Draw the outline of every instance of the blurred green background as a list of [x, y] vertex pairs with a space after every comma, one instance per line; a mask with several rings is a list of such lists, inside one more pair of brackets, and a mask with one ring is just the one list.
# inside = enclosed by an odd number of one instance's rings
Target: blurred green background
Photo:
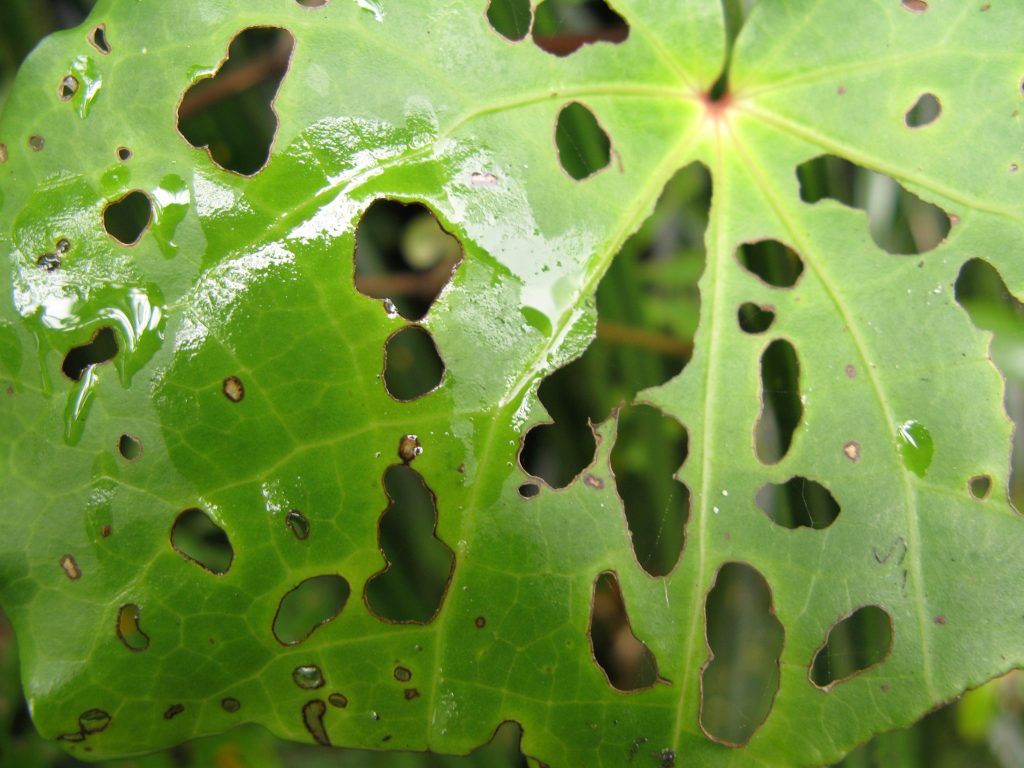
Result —
[[[670, 572], [684, 545], [689, 493], [671, 477], [686, 456], [687, 436], [678, 423], [633, 400], [638, 392], [675, 376], [689, 360], [701, 305], [697, 284], [704, 267], [703, 239], [712, 182], [702, 168], [682, 169], [666, 188], [654, 214], [624, 248], [598, 289], [598, 338], [581, 358], [547, 378], [539, 394], [555, 423], [534, 429], [526, 438], [520, 463], [538, 481], [523, 483], [523, 495], [535, 493], [541, 480], [557, 488], [571, 482], [593, 457], [594, 441], [587, 421], [603, 421], [620, 408], [620, 429], [612, 460], [639, 563], [654, 576]], [[841, 766], [1024, 767], [1024, 674], [1011, 673], [930, 714], [911, 729], [881, 735], [846, 758]], [[181, 131], [195, 145], [208, 145], [220, 165], [250, 174], [263, 164], [274, 125], [267, 103], [283, 75], [292, 44], [289, 36], [261, 31], [232, 45], [229, 86], [196, 88], [196, 99], [182, 109]], [[357, 241], [357, 286], [368, 295], [389, 300], [408, 320], [422, 317], [462, 255], [456, 243], [421, 206], [375, 205], [361, 223]], [[247, 726], [144, 758], [113, 762], [110, 766], [248, 768], [293, 766], [519, 768], [528, 764], [519, 751], [519, 730], [511, 723], [500, 728], [491, 742], [466, 758], [329, 749], [278, 741], [259, 726]], [[735, 658], [734, 669], [748, 672], [741, 687], [733, 680], [707, 681], [704, 724], [720, 734], [755, 726], [770, 706], [771, 664], [759, 664], [758, 650], [746, 640], [772, 633], [759, 587], [741, 569], [723, 571], [709, 601], [709, 634], [719, 656]], [[932, 248], [949, 228], [943, 214], [882, 177], [834, 158], [821, 158], [798, 170], [805, 200], [831, 197], [866, 210], [874, 240], [891, 253], [914, 253]], [[1024, 312], [988, 263], [976, 259], [964, 266], [955, 295], [977, 326], [993, 331], [992, 357], [1007, 378], [1006, 407], [1017, 424], [1024, 413]], [[0, 613], [0, 766], [47, 768], [80, 765], [34, 731], [20, 689], [16, 644], [9, 623]], [[20, 63], [43, 35], [80, 24], [96, 0], [0, 0], [0, 107]], [[592, 634], [596, 659], [619, 688], [644, 688], [653, 672], [645, 648], [634, 640], [613, 578], [602, 577], [597, 584]], [[565, 55], [596, 39], [612, 44], [629, 36], [621, 18], [597, 0], [547, 0], [539, 6], [531, 41], [554, 55]], [[814, 665], [814, 681], [836, 680], [884, 657], [888, 638], [884, 620], [867, 616], [839, 627]], [[759, 452], [779, 452], [800, 415], [792, 394], [796, 361], [782, 352], [763, 361], [766, 406], [757, 431]], [[559, 123], [556, 139], [563, 168], [579, 179], [608, 163], [608, 142], [586, 109], [568, 110]], [[835, 514], [829, 495], [802, 486], [775, 490], [768, 513], [782, 525], [826, 525]], [[411, 338], [389, 356], [390, 377], [412, 394], [429, 390], [440, 378], [435, 350]], [[418, 595], [415, 586], [446, 579], [449, 557], [421, 557], [422, 572], [405, 574], [403, 583], [379, 599], [392, 610], [430, 613], [436, 595]], [[799, 275], [800, 259], [779, 246], [743, 249], [740, 264], [773, 285], [791, 284]], [[493, 0], [487, 16], [497, 30], [512, 40], [530, 36], [528, 0]], [[385, 550], [412, 546], [416, 517], [432, 516], [429, 500], [395, 506], [393, 525], [382, 531]], [[773, 317], [769, 308], [745, 305], [738, 322], [749, 333], [765, 332]], [[1015, 445], [1011, 495], [1021, 509], [1024, 452]], [[937, 105], [923, 103], [907, 115], [908, 126], [926, 125]], [[746, 0], [725, 0], [733, 30], [752, 4]], [[391, 497], [415, 496], [396, 477]]]

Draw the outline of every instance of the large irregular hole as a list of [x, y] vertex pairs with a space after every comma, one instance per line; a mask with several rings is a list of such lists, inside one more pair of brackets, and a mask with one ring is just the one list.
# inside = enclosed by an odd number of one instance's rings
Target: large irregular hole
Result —
[[990, 349], [991, 358], [1003, 375], [1005, 382], [1004, 404], [1008, 414], [1015, 424], [1009, 491], [1010, 500], [1019, 511], [1024, 501], [1024, 474], [1020, 470], [1024, 453], [1024, 375], [1020, 362], [1020, 350], [1024, 340], [1024, 306], [1008, 289], [999, 272], [989, 262], [976, 258], [964, 263], [955, 284], [955, 298], [968, 314], [976, 327], [993, 333]]
[[391, 465], [384, 473], [383, 485], [390, 502], [380, 518], [378, 529], [379, 546], [386, 562], [385, 568], [370, 578], [366, 586], [365, 596], [368, 607], [380, 619], [392, 622], [411, 623], [430, 622], [440, 609], [455, 562], [454, 553], [436, 534], [437, 518], [436, 499], [420, 475], [406, 464]]
[[385, 347], [383, 380], [388, 393], [397, 400], [406, 402], [417, 399], [431, 392], [440, 385], [444, 375], [445, 365], [438, 352], [432, 336], [427, 330], [419, 326], [408, 326], [399, 330], [388, 339]]
[[758, 334], [763, 333], [769, 329], [775, 320], [775, 313], [773, 308], [769, 306], [760, 306], [751, 302], [746, 302], [739, 307], [737, 317], [741, 330], [749, 334]]
[[609, 571], [601, 574], [595, 581], [589, 631], [591, 646], [594, 658], [612, 686], [618, 690], [628, 692], [651, 688], [659, 679], [657, 661], [650, 649], [633, 634], [620, 586], [616, 574]]
[[611, 144], [609, 137], [590, 110], [578, 102], [572, 102], [562, 109], [557, 120], [555, 138], [560, 162], [564, 170], [575, 180], [583, 180], [608, 166], [610, 162]]
[[72, 348], [66, 355], [62, 364], [62, 370], [65, 376], [74, 381], [80, 381], [86, 370], [92, 366], [97, 365], [111, 361], [117, 355], [118, 347], [114, 332], [110, 327], [105, 327], [98, 330], [90, 342], [84, 345]]
[[920, 128], [925, 127], [933, 123], [941, 116], [942, 110], [941, 103], [933, 93], [924, 93], [906, 113], [904, 117], [904, 122], [908, 128]]
[[227, 535], [205, 512], [197, 508], [191, 508], [181, 513], [174, 522], [171, 532], [171, 544], [178, 553], [216, 575], [223, 575], [230, 569], [234, 555], [233, 548]]
[[701, 727], [710, 738], [730, 746], [743, 746], [767, 718], [779, 686], [779, 663], [785, 631], [773, 611], [771, 590], [763, 576], [755, 568], [743, 563], [726, 563], [719, 571], [705, 603], [706, 635], [710, 656], [702, 672], [700, 718]]
[[817, 482], [797, 475], [783, 484], [767, 483], [758, 491], [755, 498], [757, 504], [773, 522], [791, 530], [801, 527], [820, 529], [828, 528], [836, 519], [840, 512], [840, 507], [829, 490]]
[[320, 627], [335, 619], [341, 612], [347, 602], [351, 591], [347, 580], [337, 574], [327, 574], [309, 578], [303, 581], [284, 595], [279, 604], [272, 626], [274, 636], [282, 645], [295, 645], [304, 641]]
[[108, 204], [103, 213], [103, 224], [107, 233], [122, 245], [129, 246], [133, 245], [139, 241], [152, 220], [152, 204], [150, 198], [143, 192], [139, 190], [133, 190], [121, 198]]
[[775, 464], [782, 460], [789, 451], [795, 431], [801, 420], [803, 411], [799, 388], [799, 365], [796, 352], [791, 343], [782, 339], [777, 339], [768, 346], [761, 358], [761, 413], [755, 426], [754, 435], [755, 454], [762, 463]]
[[815, 655], [810, 670], [810, 680], [819, 688], [827, 689], [883, 662], [891, 650], [893, 633], [891, 619], [886, 611], [877, 606], [867, 606], [858, 609], [834, 625], [829, 632], [825, 643]]
[[325, 727], [323, 719], [327, 709], [325, 702], [321, 700], [313, 700], [306, 703], [302, 709], [302, 716], [305, 727], [316, 743], [325, 746], [331, 746], [331, 742]]
[[491, 25], [499, 34], [512, 41], [521, 41], [529, 34], [533, 19], [533, 13], [530, 0], [490, 0], [487, 10], [487, 17]]
[[775, 240], [766, 240], [741, 245], [735, 254], [741, 266], [770, 286], [782, 288], [792, 288], [804, 270], [802, 259], [792, 249]]
[[626, 21], [603, 0], [544, 0], [536, 6], [533, 28], [533, 40], [542, 50], [557, 56], [566, 56], [572, 54], [584, 45], [599, 42], [621, 43], [628, 38], [629, 27]]
[[682, 552], [690, 506], [689, 488], [673, 477], [687, 457], [687, 432], [677, 421], [648, 405], [625, 407], [619, 414], [617, 437], [611, 453], [611, 463], [619, 496], [622, 500], [636, 558], [643, 569], [652, 576], [664, 576], [673, 570]]
[[951, 227], [951, 220], [948, 214], [939, 207], [924, 201], [904, 188], [891, 177], [870, 170], [835, 156], [827, 155], [810, 160], [797, 168], [802, 200], [813, 204], [827, 197], [845, 205], [866, 210], [871, 237], [879, 247], [891, 254], [921, 254], [932, 250], [944, 240]]
[[125, 646], [131, 651], [138, 652], [144, 651], [149, 647], [150, 639], [140, 627], [140, 607], [134, 604], [125, 604], [119, 609], [117, 623], [117, 635]]
[[680, 170], [666, 186], [653, 213], [636, 234], [627, 241], [599, 285], [596, 298], [598, 317], [597, 336], [582, 356], [545, 378], [539, 388], [539, 397], [554, 422], [533, 427], [524, 438], [520, 459], [524, 471], [556, 488], [565, 487], [592, 462], [596, 444], [589, 424], [604, 421], [619, 403], [632, 402], [639, 391], [665, 383], [680, 372], [692, 356], [692, 343], [700, 312], [700, 297], [697, 285], [705, 264], [704, 238], [711, 195], [711, 178], [703, 167], [695, 164]]
[[207, 148], [213, 162], [223, 169], [245, 175], [254, 175], [267, 164], [278, 123], [273, 102], [288, 68], [294, 46], [294, 38], [287, 30], [270, 27], [251, 27], [240, 32], [232, 41], [228, 53], [228, 58], [213, 76], [202, 79], [187, 90], [178, 108], [177, 123], [181, 135], [195, 148]]
[[433, 212], [424, 205], [417, 203], [406, 204], [393, 200], [381, 199], [371, 204], [360, 220], [356, 232], [355, 259], [355, 287], [364, 295], [383, 300], [390, 314], [396, 312], [406, 319], [416, 321], [423, 318], [451, 280], [454, 272], [463, 257], [461, 242], [442, 228]]

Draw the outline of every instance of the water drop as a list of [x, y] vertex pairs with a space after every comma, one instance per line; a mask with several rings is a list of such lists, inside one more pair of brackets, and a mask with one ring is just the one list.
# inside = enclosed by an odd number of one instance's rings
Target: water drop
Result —
[[898, 426], [899, 449], [904, 465], [918, 476], [923, 478], [932, 462], [934, 451], [934, 444], [929, 431], [921, 424], [914, 420], [908, 420]]
[[312, 665], [304, 665], [294, 669], [292, 676], [295, 683], [298, 687], [309, 690], [316, 689], [323, 687], [325, 683], [322, 671], [318, 666]]

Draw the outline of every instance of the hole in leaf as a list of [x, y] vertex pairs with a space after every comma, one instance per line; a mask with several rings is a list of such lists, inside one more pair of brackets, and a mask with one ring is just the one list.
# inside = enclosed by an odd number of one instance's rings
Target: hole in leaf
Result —
[[117, 635], [125, 646], [133, 652], [143, 652], [149, 647], [150, 639], [142, 630], [140, 624], [140, 607], [134, 604], [125, 604], [119, 610], [117, 624]]
[[611, 452], [611, 464], [618, 493], [623, 503], [635, 557], [645, 571], [652, 576], [664, 576], [673, 570], [683, 550], [686, 524], [689, 516], [690, 496], [688, 488], [673, 477], [687, 457], [687, 432], [675, 419], [650, 406], [638, 405], [623, 408], [619, 414], [617, 437]]
[[143, 448], [141, 441], [136, 437], [126, 433], [121, 435], [118, 444], [118, 451], [123, 458], [128, 461], [136, 461], [142, 456]]
[[760, 278], [763, 282], [773, 287], [790, 288], [794, 286], [804, 269], [802, 259], [790, 248], [777, 241], [771, 240], [742, 244], [737, 251], [737, 259], [743, 268]]
[[441, 607], [454, 566], [454, 553], [436, 534], [437, 516], [436, 499], [420, 475], [408, 466], [395, 464], [384, 472], [383, 483], [389, 502], [378, 523], [378, 543], [387, 565], [368, 580], [365, 592], [366, 603], [371, 611], [381, 620], [403, 623], [426, 623], [432, 620]]
[[768, 516], [775, 523], [791, 530], [801, 527], [820, 529], [828, 528], [836, 519], [840, 512], [840, 507], [828, 489], [816, 482], [800, 476], [796, 476], [782, 484], [769, 483], [762, 486], [755, 498], [757, 504]]
[[608, 166], [610, 162], [611, 144], [610, 139], [590, 110], [578, 102], [572, 102], [562, 109], [557, 120], [555, 138], [560, 162], [565, 172], [577, 181], [585, 179]]
[[442, 228], [435, 215], [424, 205], [417, 203], [405, 204], [394, 200], [380, 199], [371, 204], [360, 220], [356, 232], [355, 263], [355, 286], [361, 294], [383, 300], [389, 314], [399, 313], [405, 319], [415, 321], [424, 318], [443, 290], [451, 281], [456, 268], [463, 258], [461, 242]]
[[322, 671], [317, 665], [305, 665], [294, 668], [292, 676], [294, 683], [300, 688], [309, 690], [318, 689], [324, 686], [325, 682]]
[[445, 367], [430, 333], [420, 326], [407, 326], [394, 333], [388, 340], [385, 347], [383, 381], [388, 393], [397, 400], [407, 402], [417, 399], [431, 392], [439, 386], [444, 375]]
[[800, 422], [803, 412], [799, 389], [799, 365], [796, 353], [791, 343], [782, 339], [776, 339], [768, 347], [761, 357], [762, 409], [754, 430], [755, 453], [763, 464], [776, 464], [784, 458], [790, 448], [796, 428]]
[[700, 725], [709, 738], [730, 746], [742, 746], [748, 741], [768, 716], [779, 686], [779, 661], [784, 639], [784, 629], [774, 613], [770, 588], [763, 576], [750, 565], [735, 562], [722, 565], [705, 602], [706, 636], [710, 654], [701, 676]]
[[58, 270], [61, 266], [61, 259], [56, 253], [47, 253], [39, 256], [35, 264], [47, 272], [52, 272]]
[[192, 508], [181, 513], [174, 522], [171, 532], [171, 544], [178, 553], [216, 575], [224, 575], [229, 569], [234, 557], [233, 548], [227, 535], [203, 510]]
[[771, 306], [759, 306], [750, 302], [745, 302], [738, 310], [737, 317], [741, 330], [749, 334], [759, 334], [768, 330], [774, 322], [775, 314]]
[[528, 499], [536, 497], [540, 491], [540, 486], [534, 483], [524, 483], [519, 487], [518, 491], [521, 497]]
[[229, 713], [237, 712], [241, 707], [241, 703], [237, 698], [227, 697], [221, 700], [221, 706], [223, 710]]
[[596, 300], [598, 313], [597, 336], [582, 356], [551, 374], [539, 385], [539, 398], [555, 423], [536, 425], [524, 437], [520, 458], [522, 469], [558, 489], [567, 485], [593, 461], [595, 442], [589, 423], [603, 422], [621, 402], [632, 402], [637, 392], [666, 382], [682, 371], [692, 354], [692, 342], [700, 314], [700, 294], [697, 286], [705, 264], [704, 238], [711, 195], [711, 176], [697, 163], [680, 170], [664, 188], [653, 214], [624, 245], [598, 287]]
[[346, 696], [340, 693], [331, 693], [328, 698], [328, 702], [334, 707], [343, 709], [348, 706], [348, 700]]
[[942, 110], [941, 103], [933, 93], [923, 93], [911, 109], [906, 112], [904, 120], [907, 128], [920, 128], [925, 127], [933, 123], [941, 116]]
[[620, 691], [631, 692], [652, 687], [659, 679], [657, 661], [650, 649], [633, 634], [620, 586], [615, 572], [608, 571], [599, 575], [595, 582], [589, 631], [592, 652], [595, 660], [606, 676], [610, 685]]
[[399, 666], [394, 669], [393, 674], [396, 681], [403, 682], [409, 682], [412, 678], [412, 672], [406, 667]]
[[40, 135], [31, 135], [28, 140], [28, 144], [33, 151], [39, 152], [43, 150], [45, 146], [45, 138]]
[[112, 719], [111, 714], [99, 709], [91, 709], [82, 713], [78, 719], [78, 732], [62, 734], [56, 738], [61, 741], [70, 742], [80, 742], [85, 740], [87, 736], [104, 731], [110, 726]]
[[490, 0], [487, 11], [487, 17], [491, 25], [499, 34], [512, 41], [521, 41], [528, 35], [533, 19], [533, 15], [530, 0]]
[[348, 583], [341, 575], [327, 574], [306, 579], [283, 596], [279, 604], [272, 626], [274, 636], [282, 645], [296, 645], [307, 639], [320, 627], [330, 622], [338, 616], [346, 604], [350, 594], [350, 588]]
[[152, 204], [148, 196], [140, 190], [134, 190], [117, 200], [108, 204], [103, 213], [103, 222], [106, 232], [121, 244], [127, 246], [131, 246], [138, 242], [149, 225], [152, 219]]
[[536, 7], [533, 28], [533, 39], [536, 45], [547, 52], [557, 56], [566, 56], [572, 54], [584, 45], [599, 42], [621, 43], [628, 38], [629, 27], [625, 20], [602, 0], [544, 0]]
[[987, 498], [991, 490], [992, 484], [991, 476], [986, 475], [980, 475], [971, 478], [969, 482], [969, 489], [973, 498], [980, 500]]
[[186, 91], [178, 108], [177, 125], [180, 133], [194, 148], [207, 148], [213, 162], [222, 169], [244, 175], [254, 175], [267, 164], [278, 124], [273, 103], [288, 68], [294, 46], [294, 38], [287, 30], [270, 27], [250, 27], [240, 32], [231, 42], [227, 59], [213, 76], [198, 81]]
[[310, 531], [310, 525], [308, 520], [298, 509], [292, 509], [287, 514], [285, 520], [286, 526], [298, 540], [303, 541], [308, 538]]
[[61, 101], [68, 101], [73, 97], [80, 87], [79, 81], [73, 75], [68, 75], [64, 77], [58, 90], [58, 94]]
[[902, 5], [904, 8], [913, 12], [924, 12], [928, 10], [928, 2], [925, 0], [902, 0]]
[[942, 242], [950, 230], [951, 222], [949, 215], [937, 206], [926, 202], [904, 188], [891, 177], [867, 169], [835, 156], [820, 156], [799, 166], [797, 170], [802, 200], [809, 203], [815, 203], [827, 197], [847, 206], [861, 209], [866, 212], [871, 237], [880, 248], [891, 254], [920, 254], [933, 250]]
[[243, 401], [245, 394], [245, 390], [243, 382], [237, 376], [230, 376], [224, 379], [222, 386], [225, 397], [232, 402], [237, 403]]
[[114, 332], [109, 326], [99, 329], [88, 344], [72, 348], [66, 355], [62, 364], [62, 370], [65, 376], [74, 381], [79, 381], [89, 367], [109, 362], [117, 355], [118, 347]]
[[327, 4], [328, 0], [296, 0], [297, 4], [301, 6], [311, 8], [318, 8], [323, 7]]
[[116, 152], [118, 159], [122, 162], [127, 162], [132, 158], [133, 154], [132, 150], [127, 147], [122, 146], [117, 148]]
[[1004, 404], [1006, 411], [1015, 424], [1009, 488], [1009, 499], [1019, 511], [1024, 500], [1024, 474], [1020, 470], [1024, 453], [1024, 386], [1017, 372], [1020, 368], [1019, 360], [1021, 345], [1024, 340], [1024, 306], [1008, 289], [999, 272], [989, 262], [977, 258], [967, 261], [962, 267], [955, 284], [955, 297], [977, 328], [993, 332], [990, 348], [990, 356], [1003, 375], [1005, 384]]
[[169, 707], [163, 714], [164, 719], [170, 720], [185, 712], [185, 707], [181, 704], [174, 704]]
[[111, 48], [106, 35], [106, 24], [99, 24], [91, 30], [88, 36], [89, 43], [101, 53], [105, 55], [111, 53]]
[[867, 606], [858, 609], [834, 625], [829, 632], [825, 643], [816, 653], [810, 669], [810, 679], [817, 687], [827, 689], [883, 662], [888, 655], [892, 644], [892, 622], [887, 612], [877, 606]]
[[320, 700], [313, 700], [308, 702], [303, 706], [302, 713], [304, 724], [307, 730], [316, 742], [324, 746], [332, 746], [323, 722], [323, 718], [326, 712], [326, 705], [324, 701]]

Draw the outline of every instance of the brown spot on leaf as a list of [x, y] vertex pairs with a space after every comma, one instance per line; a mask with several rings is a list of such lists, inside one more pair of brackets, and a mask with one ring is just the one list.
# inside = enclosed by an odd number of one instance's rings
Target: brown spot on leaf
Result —
[[476, 617], [474, 623], [477, 628], [480, 629], [484, 628], [486, 625], [486, 619], [483, 615]]
[[586, 473], [583, 478], [584, 484], [597, 490], [603, 490], [605, 485], [603, 480], [590, 473]]
[[227, 697], [221, 700], [221, 705], [223, 710], [229, 713], [237, 712], [241, 707], [241, 703], [237, 698]]
[[412, 700], [418, 698], [420, 694], [418, 690], [414, 688], [409, 688], [404, 690], [404, 698], [407, 700]]
[[409, 464], [417, 457], [422, 454], [423, 450], [417, 435], [407, 434], [402, 437], [399, 444], [398, 454], [404, 463]]
[[938, 615], [934, 618], [934, 622], [936, 625], [943, 626], [947, 624], [947, 618], [943, 615]]
[[81, 576], [81, 572], [73, 556], [69, 554], [65, 554], [60, 561], [60, 565], [70, 580], [78, 580]]
[[242, 401], [245, 395], [244, 385], [238, 377], [234, 376], [229, 376], [223, 380], [223, 390], [226, 397], [231, 401], [236, 403]]
[[400, 682], [408, 682], [412, 677], [411, 671], [407, 668], [399, 666], [394, 669], [393, 675], [395, 679]]
[[858, 462], [860, 458], [861, 454], [859, 443], [852, 441], [845, 444], [843, 448], [843, 451], [847, 458], [854, 462]]
[[179, 703], [170, 706], [163, 714], [164, 719], [170, 720], [185, 711], [185, 706]]
[[851, 379], [856, 378], [858, 372], [856, 368], [853, 364], [848, 364], [845, 369], [846, 376]]

